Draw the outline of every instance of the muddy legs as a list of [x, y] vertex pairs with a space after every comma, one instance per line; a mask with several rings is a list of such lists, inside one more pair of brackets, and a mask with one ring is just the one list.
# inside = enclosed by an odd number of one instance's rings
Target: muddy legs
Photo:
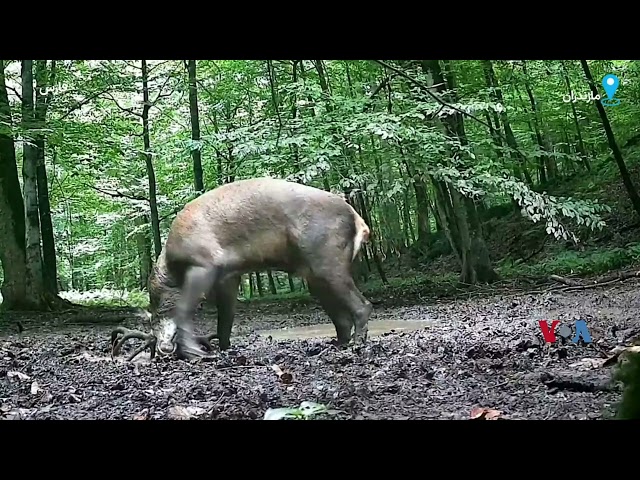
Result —
[[207, 268], [196, 266], [192, 266], [186, 271], [185, 276], [184, 283], [181, 290], [181, 295], [176, 308], [175, 322], [176, 326], [176, 335], [175, 339], [176, 349], [176, 355], [180, 358], [202, 357], [206, 355], [200, 347], [203, 343], [197, 341], [194, 333], [193, 324], [193, 319], [198, 305], [203, 295], [210, 291], [216, 280], [218, 273], [218, 268]]
[[230, 337], [233, 325], [236, 305], [239, 285], [241, 278], [240, 276], [232, 276], [221, 280], [215, 287], [216, 291], [217, 319], [217, 331], [218, 345], [220, 350], [227, 350], [230, 346]]
[[238, 288], [241, 280], [241, 276], [227, 277], [214, 284], [207, 294], [206, 299], [206, 305], [217, 308], [217, 331], [214, 333], [194, 337], [195, 341], [207, 351], [212, 351], [211, 340], [218, 339], [219, 349], [224, 351], [230, 347], [230, 337], [234, 319]]
[[354, 326], [353, 339], [356, 344], [366, 342], [368, 334], [368, 321], [374, 307], [361, 293], [357, 288], [350, 275], [344, 275], [329, 279], [317, 276], [307, 279], [311, 292], [320, 302], [325, 311], [331, 319], [336, 329], [338, 344], [347, 344], [351, 339], [351, 331]]
[[351, 339], [351, 334], [353, 323], [350, 312], [346, 310], [336, 301], [335, 297], [332, 293], [330, 288], [326, 282], [317, 278], [308, 278], [307, 281], [309, 288], [311, 294], [316, 297], [327, 314], [330, 318], [335, 327], [337, 336], [337, 344], [344, 345], [349, 343]]

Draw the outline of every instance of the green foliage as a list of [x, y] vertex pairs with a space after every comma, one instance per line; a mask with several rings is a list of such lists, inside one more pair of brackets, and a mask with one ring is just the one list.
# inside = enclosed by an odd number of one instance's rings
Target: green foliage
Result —
[[149, 303], [149, 298], [147, 292], [139, 289], [135, 290], [119, 290], [103, 288], [99, 290], [90, 290], [84, 291], [72, 290], [68, 290], [61, 293], [61, 297], [73, 303], [88, 306], [105, 306], [109, 307], [120, 306], [135, 306], [141, 308], [147, 308]]
[[616, 414], [616, 419], [627, 420], [640, 419], [640, 356], [637, 351], [637, 347], [632, 347], [631, 351], [623, 352], [623, 357], [614, 375], [614, 380], [622, 382], [623, 386], [623, 390], [622, 397], [619, 403]]
[[562, 251], [554, 255], [550, 255], [544, 261], [531, 265], [514, 264], [510, 261], [504, 262], [499, 269], [500, 273], [506, 277], [525, 275], [537, 277], [544, 277], [552, 273], [560, 275], [583, 275], [598, 274], [640, 263], [640, 243], [634, 243], [625, 248], [591, 249], [583, 252], [569, 251]]
[[[450, 104], [445, 107], [413, 83], [369, 61], [200, 61], [196, 64], [201, 140], [192, 141], [187, 74], [183, 61], [149, 61], [150, 143], [155, 176], [161, 235], [163, 240], [177, 210], [195, 196], [191, 151], [201, 151], [206, 189], [235, 179], [264, 175], [282, 177], [352, 195], [363, 192], [381, 260], [403, 255], [416, 240], [419, 218], [418, 188], [426, 184], [427, 226], [435, 230], [433, 179], [443, 180], [487, 207], [501, 208], [514, 200], [525, 218], [545, 226], [546, 233], [559, 240], [579, 241], [581, 232], [605, 229], [605, 218], [617, 205], [598, 200], [603, 191], [620, 182], [595, 106], [584, 102], [564, 103], [568, 82], [576, 93], [589, 91], [583, 72], [576, 61], [495, 61], [491, 63], [503, 98], [498, 102], [479, 61], [449, 61], [457, 87], [454, 101], [446, 90], [438, 94]], [[46, 126], [46, 159], [59, 272], [64, 290], [138, 292], [144, 283], [141, 258], [154, 256], [150, 224], [149, 189], [142, 137], [142, 86], [140, 61], [59, 61]], [[590, 61], [595, 79], [611, 71], [620, 77], [620, 106], [606, 110], [620, 144], [633, 140], [640, 115], [640, 67], [633, 61]], [[633, 248], [588, 256], [570, 251], [531, 269], [557, 269], [557, 273], [617, 265], [636, 257]], [[18, 160], [21, 164], [20, 100], [10, 89], [13, 125], [2, 125], [16, 135]], [[464, 137], [447, 134], [441, 123], [462, 110], [483, 122], [464, 116]], [[12, 89], [20, 91], [20, 63], [7, 62], [7, 82]], [[538, 170], [543, 162], [555, 162], [557, 173], [543, 185]], [[426, 84], [431, 79], [418, 68], [396, 62], [410, 76]], [[518, 150], [508, 148], [503, 124], [509, 122]], [[501, 129], [499, 146], [486, 124], [498, 121]], [[516, 174], [525, 167], [534, 183], [530, 186]], [[280, 277], [278, 297], [286, 296], [287, 282]], [[626, 158], [631, 169], [638, 163], [637, 153]], [[81, 302], [112, 302], [101, 295]], [[145, 303], [137, 295], [129, 292], [128, 302]], [[592, 167], [589, 173], [583, 168], [584, 155]], [[536, 126], [544, 144], [538, 144]], [[535, 98], [535, 113], [528, 91]]]
[[325, 405], [313, 402], [306, 401], [301, 403], [298, 408], [282, 408], [268, 409], [264, 415], [264, 420], [283, 420], [287, 419], [304, 420], [311, 419], [317, 415], [322, 414], [333, 413], [334, 411], [328, 409]]

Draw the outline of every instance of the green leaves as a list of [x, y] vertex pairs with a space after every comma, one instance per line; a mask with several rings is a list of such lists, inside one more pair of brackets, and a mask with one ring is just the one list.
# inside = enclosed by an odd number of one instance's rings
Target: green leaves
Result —
[[[565, 75], [576, 92], [586, 89], [584, 76], [576, 62], [538, 61], [523, 61], [492, 62], [499, 88], [488, 86], [481, 61], [450, 61], [457, 83], [452, 108], [444, 106], [409, 82], [369, 61], [325, 61], [326, 83], [322, 85], [313, 61], [271, 60], [272, 73], [264, 61], [198, 60], [197, 79], [201, 141], [191, 140], [187, 74], [181, 61], [149, 61], [151, 100], [158, 98], [150, 112], [150, 140], [157, 185], [161, 231], [164, 236], [177, 209], [194, 196], [191, 151], [201, 151], [205, 185], [209, 188], [232, 179], [266, 175], [288, 178], [338, 191], [363, 190], [373, 229], [384, 234], [379, 237], [381, 252], [396, 241], [408, 243], [414, 233], [397, 233], [418, 227], [418, 205], [413, 181], [423, 179], [428, 202], [436, 203], [429, 179], [433, 176], [450, 183], [464, 195], [499, 203], [515, 199], [524, 216], [558, 239], [577, 239], [574, 230], [603, 228], [602, 214], [610, 209], [598, 203], [566, 198], [574, 193], [570, 184], [564, 197], [538, 193], [515, 178], [524, 168], [537, 186], [541, 162], [556, 162], [559, 183], [571, 175], [586, 176], [580, 157], [584, 152], [594, 166], [602, 160], [602, 168], [591, 173], [595, 187], [619, 177], [615, 165], [605, 161], [610, 154], [593, 104], [561, 102], [567, 90]], [[142, 158], [140, 61], [58, 61], [56, 82], [45, 128], [51, 202], [61, 271], [81, 271], [91, 278], [117, 278], [124, 284], [135, 285], [139, 274], [139, 233], [150, 230], [148, 220], [134, 229], [132, 220], [149, 212], [147, 201], [130, 198], [148, 196], [148, 175]], [[635, 135], [640, 68], [635, 62], [590, 62], [596, 78], [615, 67], [621, 79], [622, 105], [607, 112], [622, 143]], [[442, 125], [460, 110], [471, 114], [501, 131], [498, 143], [486, 125], [464, 117], [464, 135], [449, 136]], [[13, 122], [0, 118], [0, 132], [19, 136], [19, 97], [9, 90]], [[6, 69], [8, 85], [19, 88], [19, 64], [9, 63]], [[513, 151], [505, 138], [507, 122], [519, 151]], [[406, 66], [407, 73], [424, 82], [430, 81], [424, 73]], [[534, 115], [526, 85], [536, 100], [538, 118]], [[543, 142], [540, 146], [535, 130], [536, 117]], [[74, 244], [92, 246], [74, 251]], [[110, 195], [97, 191], [107, 185]]]
[[315, 402], [303, 401], [298, 408], [284, 408], [268, 409], [265, 413], [263, 420], [275, 420], [292, 419], [301, 420], [311, 419], [316, 415], [326, 413], [330, 413], [326, 406]]

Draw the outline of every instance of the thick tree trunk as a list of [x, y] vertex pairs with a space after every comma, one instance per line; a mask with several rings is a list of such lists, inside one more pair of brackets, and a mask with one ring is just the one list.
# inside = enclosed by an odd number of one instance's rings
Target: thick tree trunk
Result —
[[27, 276], [25, 254], [25, 228], [24, 207], [19, 180], [12, 127], [11, 111], [6, 88], [4, 60], [0, 60], [0, 246], [0, 261], [2, 262], [4, 278], [1, 288], [3, 298], [2, 309], [23, 309], [31, 306], [27, 299]]
[[31, 132], [36, 128], [34, 114], [33, 60], [22, 60], [22, 128], [28, 138], [23, 147], [23, 174], [26, 238], [25, 246], [29, 293], [30, 298], [41, 299], [44, 293], [40, 224], [38, 204], [37, 170], [38, 154], [34, 136]]

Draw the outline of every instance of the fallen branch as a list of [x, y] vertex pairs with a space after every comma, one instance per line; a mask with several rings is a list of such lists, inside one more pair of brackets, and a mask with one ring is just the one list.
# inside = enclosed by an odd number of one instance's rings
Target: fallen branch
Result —
[[559, 391], [586, 392], [586, 393], [607, 392], [616, 390], [610, 381], [602, 381], [598, 382], [577, 378], [568, 375], [564, 376], [557, 374], [553, 375], [546, 373], [541, 376], [541, 380], [544, 385], [552, 391], [549, 393], [555, 393]]
[[557, 275], [550, 275], [549, 278], [550, 280], [565, 284], [565, 285], [572, 286], [582, 286], [580, 283], [574, 280], [564, 277]]
[[623, 281], [633, 278], [640, 277], [640, 271], [626, 271], [608, 275], [602, 278], [596, 280], [588, 284], [583, 284], [578, 281], [557, 275], [549, 275], [549, 280], [567, 285], [569, 288], [562, 289], [562, 291], [573, 291], [582, 290], [604, 286]]

